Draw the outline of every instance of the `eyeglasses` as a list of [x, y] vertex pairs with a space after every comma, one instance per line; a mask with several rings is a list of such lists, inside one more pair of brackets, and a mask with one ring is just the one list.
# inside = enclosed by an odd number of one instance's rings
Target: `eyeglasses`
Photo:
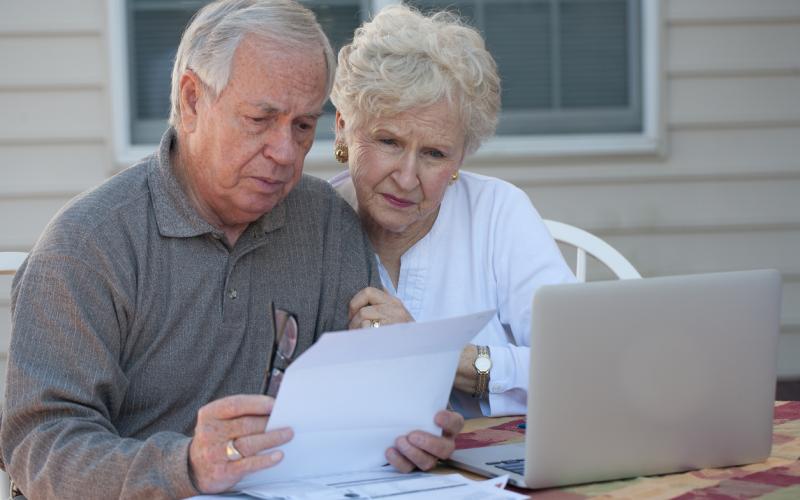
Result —
[[274, 345], [272, 351], [270, 367], [267, 373], [266, 394], [273, 397], [277, 396], [278, 391], [283, 378], [284, 372], [290, 363], [294, 354], [297, 345], [298, 335], [298, 323], [295, 315], [281, 309], [276, 309], [273, 302], [270, 306], [272, 311], [274, 338]]

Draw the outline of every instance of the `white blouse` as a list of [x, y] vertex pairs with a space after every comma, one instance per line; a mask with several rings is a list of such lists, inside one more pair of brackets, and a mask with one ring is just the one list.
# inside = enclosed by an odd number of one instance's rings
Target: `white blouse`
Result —
[[[378, 258], [381, 278], [386, 291], [400, 298], [416, 321], [432, 320], [496, 308], [497, 314], [473, 340], [472, 344], [489, 346], [492, 360], [488, 400], [475, 400], [468, 394], [453, 390], [451, 405], [466, 417], [525, 414], [529, 370], [531, 309], [533, 294], [538, 287], [545, 284], [572, 282], [575, 278], [527, 195], [517, 187], [499, 179], [462, 171], [459, 179], [447, 188], [436, 220], [430, 231], [402, 256], [398, 285], [396, 290], [386, 270]], [[355, 206], [354, 190], [348, 173], [344, 172], [330, 180], [331, 184]]]

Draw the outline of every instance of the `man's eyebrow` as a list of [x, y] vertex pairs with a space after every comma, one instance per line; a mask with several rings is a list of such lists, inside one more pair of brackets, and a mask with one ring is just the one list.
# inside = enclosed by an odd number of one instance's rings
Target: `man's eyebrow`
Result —
[[274, 106], [267, 103], [253, 103], [252, 106], [256, 107], [261, 111], [268, 114], [278, 114], [282, 111], [280, 109]]
[[[253, 103], [252, 105], [257, 108], [262, 112], [266, 114], [281, 114], [283, 111], [279, 108], [272, 105], [268, 103]], [[322, 110], [312, 112], [302, 115], [302, 117], [317, 120], [326, 113]]]

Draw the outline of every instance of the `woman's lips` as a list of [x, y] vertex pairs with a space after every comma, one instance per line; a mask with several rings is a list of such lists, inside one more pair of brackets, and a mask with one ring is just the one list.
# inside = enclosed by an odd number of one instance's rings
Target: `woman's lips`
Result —
[[398, 208], [406, 208], [414, 204], [412, 201], [396, 197], [386, 193], [382, 193], [382, 195], [390, 205], [394, 206]]

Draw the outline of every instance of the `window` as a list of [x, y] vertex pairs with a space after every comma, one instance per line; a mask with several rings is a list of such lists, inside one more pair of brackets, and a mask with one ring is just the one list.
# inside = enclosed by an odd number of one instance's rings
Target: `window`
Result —
[[[209, 2], [204, 0], [125, 0], [126, 8], [129, 87], [130, 137], [132, 144], [154, 144], [158, 142], [165, 129], [169, 111], [171, 69], [182, 32], [196, 11]], [[361, 0], [300, 1], [313, 10], [336, 51], [351, 39], [354, 31], [361, 23], [366, 11]], [[328, 103], [325, 111], [332, 113], [334, 108]], [[319, 127], [329, 132], [332, 127]]]
[[412, 4], [423, 10], [448, 8], [457, 12], [482, 32], [488, 48], [497, 61], [503, 88], [503, 108], [498, 134], [542, 134], [640, 132], [642, 127], [639, 0], [409, 0]]
[[[655, 149], [658, 76], [656, 58], [657, 22], [653, 20], [658, 0], [404, 0], [423, 11], [444, 8], [456, 11], [481, 31], [498, 64], [503, 86], [503, 106], [498, 132], [499, 138], [520, 139], [510, 147], [525, 152], [549, 137], [567, 140], [562, 148], [568, 153], [580, 137], [584, 145], [603, 137], [645, 139], [634, 148], [636, 152]], [[170, 70], [181, 32], [196, 11], [209, 1], [203, 0], [109, 0], [122, 21], [121, 48], [115, 50], [127, 64], [116, 73], [126, 75], [116, 87], [116, 114], [124, 117], [117, 120], [124, 148], [150, 147], [157, 143], [165, 127], [169, 109]], [[349, 41], [355, 28], [375, 10], [401, 0], [300, 0], [316, 13], [335, 50]], [[332, 139], [332, 107], [329, 103], [318, 128], [318, 140]], [[613, 152], [626, 147], [617, 140], [613, 145], [599, 145], [596, 149]]]

